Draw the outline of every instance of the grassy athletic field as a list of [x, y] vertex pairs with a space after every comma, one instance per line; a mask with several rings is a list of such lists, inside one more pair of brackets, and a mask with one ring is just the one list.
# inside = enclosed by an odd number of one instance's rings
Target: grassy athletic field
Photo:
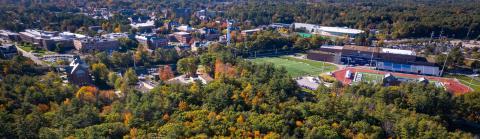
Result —
[[291, 57], [265, 57], [261, 58], [249, 59], [252, 61], [259, 64], [266, 63], [271, 63], [278, 67], [285, 67], [289, 74], [293, 77], [297, 77], [307, 75], [319, 75], [320, 73], [329, 72], [336, 70], [336, 66], [331, 64], [318, 61], [309, 60], [303, 59], [299, 59]]

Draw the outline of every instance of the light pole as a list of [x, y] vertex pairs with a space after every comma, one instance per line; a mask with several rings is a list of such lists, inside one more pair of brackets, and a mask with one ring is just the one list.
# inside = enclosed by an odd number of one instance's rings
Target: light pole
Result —
[[447, 57], [445, 59], [442, 69], [440, 73], [440, 76], [443, 76], [444, 69], [446, 65], [447, 61], [449, 57], [449, 53], [447, 53]]

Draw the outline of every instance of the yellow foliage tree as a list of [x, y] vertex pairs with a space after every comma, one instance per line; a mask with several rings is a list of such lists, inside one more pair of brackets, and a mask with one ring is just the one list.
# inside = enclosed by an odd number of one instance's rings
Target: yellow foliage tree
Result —
[[261, 135], [260, 131], [256, 130], [254, 132], [254, 137], [256, 138], [260, 138], [261, 136]]
[[195, 83], [193, 83], [190, 88], [189, 91], [190, 92], [194, 94], [198, 93], [199, 91], [200, 93], [200, 89], [199, 85], [198, 85]]
[[117, 24], [114, 29], [114, 32], [117, 33], [121, 33], [121, 29], [120, 25]]
[[278, 133], [272, 132], [270, 132], [264, 136], [263, 139], [280, 139], [281, 137]]
[[243, 124], [245, 121], [244, 117], [241, 115], [236, 119], [237, 123]]
[[178, 108], [182, 111], [184, 111], [188, 109], [188, 103], [184, 101], [180, 101], [179, 105], [178, 103]]
[[63, 103], [63, 104], [67, 105], [71, 104], [71, 100], [68, 98], [64, 100]]
[[136, 139], [138, 133], [137, 128], [132, 128], [131, 127], [130, 132], [129, 134], [131, 139]]
[[125, 113], [124, 114], [124, 124], [128, 126], [128, 125], [130, 121], [133, 117], [132, 113], [131, 112], [127, 112]]
[[77, 91], [76, 96], [78, 99], [90, 102], [95, 102], [96, 100], [96, 96], [98, 92], [98, 89], [96, 87], [90, 86], [84, 86], [82, 87]]
[[214, 119], [215, 118], [217, 114], [214, 112], [210, 112], [208, 116], [206, 117], [209, 119]]

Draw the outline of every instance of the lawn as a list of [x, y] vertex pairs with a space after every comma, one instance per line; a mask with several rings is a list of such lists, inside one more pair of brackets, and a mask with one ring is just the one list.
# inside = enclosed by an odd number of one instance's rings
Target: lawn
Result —
[[32, 47], [25, 45], [19, 45], [19, 47], [25, 51], [29, 52], [32, 51]]
[[461, 83], [468, 86], [476, 91], [480, 91], [480, 81], [478, 81], [467, 76], [461, 75], [447, 75], [446, 77], [450, 78], [454, 78], [458, 79]]
[[37, 49], [33, 47], [35, 46], [29, 45], [19, 45], [19, 47], [25, 51], [30, 52], [42, 54], [44, 54], [46, 51], [42, 49]]
[[307, 75], [318, 75], [321, 73], [334, 71], [336, 68], [336, 66], [331, 64], [318, 61], [307, 60], [303, 59], [299, 59], [291, 57], [262, 57], [264, 58], [260, 58], [250, 59], [255, 63], [261, 64], [264, 63], [271, 63], [275, 65], [277, 67], [285, 67], [288, 72], [291, 76], [296, 77]]

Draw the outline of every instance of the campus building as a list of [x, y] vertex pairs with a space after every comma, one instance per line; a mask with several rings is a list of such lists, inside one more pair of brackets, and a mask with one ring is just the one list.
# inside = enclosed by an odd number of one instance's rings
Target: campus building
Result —
[[90, 38], [78, 39], [77, 39], [73, 41], [74, 43], [75, 49], [80, 51], [83, 52], [102, 51], [111, 51], [120, 49], [120, 44], [118, 40], [110, 39], [109, 38], [89, 37]]
[[12, 44], [2, 44], [4, 45], [0, 45], [0, 58], [11, 59], [13, 57], [18, 54], [18, 52], [16, 46]]
[[417, 56], [416, 57], [415, 52], [408, 50], [404, 50], [392, 49], [376, 47], [370, 47], [350, 45], [344, 46], [322, 46], [321, 48], [314, 50], [308, 52], [307, 57], [309, 59], [329, 62], [351, 66], [373, 66], [380, 70], [399, 72], [419, 74], [428, 75], [439, 76], [440, 71], [438, 66], [432, 63], [427, 62], [426, 58]]
[[292, 25], [294, 29], [302, 29], [306, 31], [308, 33], [320, 35], [324, 36], [335, 37], [345, 37], [347, 36], [351, 38], [354, 38], [359, 35], [364, 33], [364, 31], [362, 30], [354, 29], [343, 27], [335, 27], [321, 26], [312, 24], [300, 23], [293, 23]]
[[5, 40], [16, 41], [20, 41], [20, 37], [18, 33], [13, 32], [6, 30], [0, 30], [0, 38], [4, 39]]
[[155, 50], [155, 49], [164, 47], [168, 45], [168, 39], [166, 38], [158, 37], [152, 34], [145, 34], [141, 35], [136, 35], [135, 37], [137, 41], [138, 41], [141, 46], [146, 46], [148, 49]]
[[61, 46], [64, 50], [73, 48], [73, 40], [76, 39], [81, 39], [87, 37], [84, 35], [67, 32], [63, 32], [61, 33], [54, 31], [50, 31], [36, 30], [28, 29], [23, 32], [20, 32], [19, 35], [22, 41], [27, 42], [32, 44], [36, 47], [41, 48], [48, 50], [53, 50], [57, 48], [55, 47]]
[[74, 59], [69, 65], [67, 68], [67, 73], [68, 81], [73, 84], [80, 86], [92, 85], [92, 79], [90, 74], [89, 71], [88, 65], [77, 56]]
[[186, 32], [176, 32], [174, 33], [169, 35], [170, 41], [182, 43], [186, 44], [189, 43], [192, 38], [190, 33]]

